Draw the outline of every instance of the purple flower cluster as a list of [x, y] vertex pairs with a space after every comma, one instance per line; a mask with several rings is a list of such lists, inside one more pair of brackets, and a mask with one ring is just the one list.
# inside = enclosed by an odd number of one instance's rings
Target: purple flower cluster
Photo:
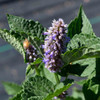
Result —
[[31, 45], [29, 45], [29, 46], [26, 50], [26, 58], [27, 64], [29, 64], [33, 62], [37, 59], [38, 55], [37, 57], [37, 52], [35, 47]]
[[66, 43], [68, 43], [70, 39], [69, 40], [69, 36], [68, 38], [66, 34], [67, 32], [67, 26], [61, 18], [57, 21], [55, 20], [53, 20], [52, 27], [48, 27], [50, 28], [46, 31], [48, 32], [44, 32], [44, 35], [47, 35], [44, 42], [43, 49], [44, 47], [44, 53], [45, 51], [44, 56], [44, 60], [43, 60], [45, 64], [45, 68], [49, 68], [47, 69], [51, 71], [51, 72], [55, 72], [59, 71], [60, 68], [63, 64], [61, 57], [61, 53], [64, 53], [66, 50]]
[[35, 61], [37, 58], [38, 57], [36, 48], [30, 44], [31, 43], [27, 40], [29, 39], [25, 39], [23, 43], [23, 46], [26, 51], [25, 54], [26, 52], [25, 56], [26, 54], [26, 60], [27, 64], [29, 64]]

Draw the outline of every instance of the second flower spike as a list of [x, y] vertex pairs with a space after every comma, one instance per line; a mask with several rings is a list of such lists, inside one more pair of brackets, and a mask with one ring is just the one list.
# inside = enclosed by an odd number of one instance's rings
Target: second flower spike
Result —
[[26, 39], [25, 40], [23, 43], [23, 46], [26, 51], [26, 58], [27, 64], [33, 63], [37, 58], [38, 56], [37, 55], [37, 51], [35, 47], [31, 45], [29, 41]]

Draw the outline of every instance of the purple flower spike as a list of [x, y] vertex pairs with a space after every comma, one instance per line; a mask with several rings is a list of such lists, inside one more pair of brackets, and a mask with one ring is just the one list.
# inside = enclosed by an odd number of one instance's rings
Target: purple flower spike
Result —
[[58, 21], [54, 20], [53, 19], [52, 27], [49, 28], [47, 32], [43, 33], [46, 35], [47, 35], [44, 42], [44, 47], [45, 45], [44, 52], [45, 52], [44, 55], [45, 68], [46, 68], [51, 72], [55, 72], [60, 71], [60, 67], [64, 65], [63, 64], [61, 57], [61, 53], [64, 53], [65, 49], [66, 51], [66, 41], [68, 41], [67, 44], [69, 41], [70, 40], [68, 36], [67, 38], [66, 32], [67, 26], [64, 22], [63, 19], [60, 18]]

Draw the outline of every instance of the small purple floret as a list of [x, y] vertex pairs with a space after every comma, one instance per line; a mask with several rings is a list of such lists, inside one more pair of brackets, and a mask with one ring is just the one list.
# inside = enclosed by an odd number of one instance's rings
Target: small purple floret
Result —
[[42, 33], [45, 35], [49, 35], [49, 33], [47, 32]]

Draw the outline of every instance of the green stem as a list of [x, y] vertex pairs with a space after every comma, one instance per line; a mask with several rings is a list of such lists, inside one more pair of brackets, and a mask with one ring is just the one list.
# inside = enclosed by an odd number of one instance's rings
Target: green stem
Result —
[[35, 65], [35, 69], [36, 75], [40, 75], [40, 73], [37, 67]]
[[56, 81], [56, 84], [59, 84], [60, 82], [59, 78], [57, 73], [54, 73]]

